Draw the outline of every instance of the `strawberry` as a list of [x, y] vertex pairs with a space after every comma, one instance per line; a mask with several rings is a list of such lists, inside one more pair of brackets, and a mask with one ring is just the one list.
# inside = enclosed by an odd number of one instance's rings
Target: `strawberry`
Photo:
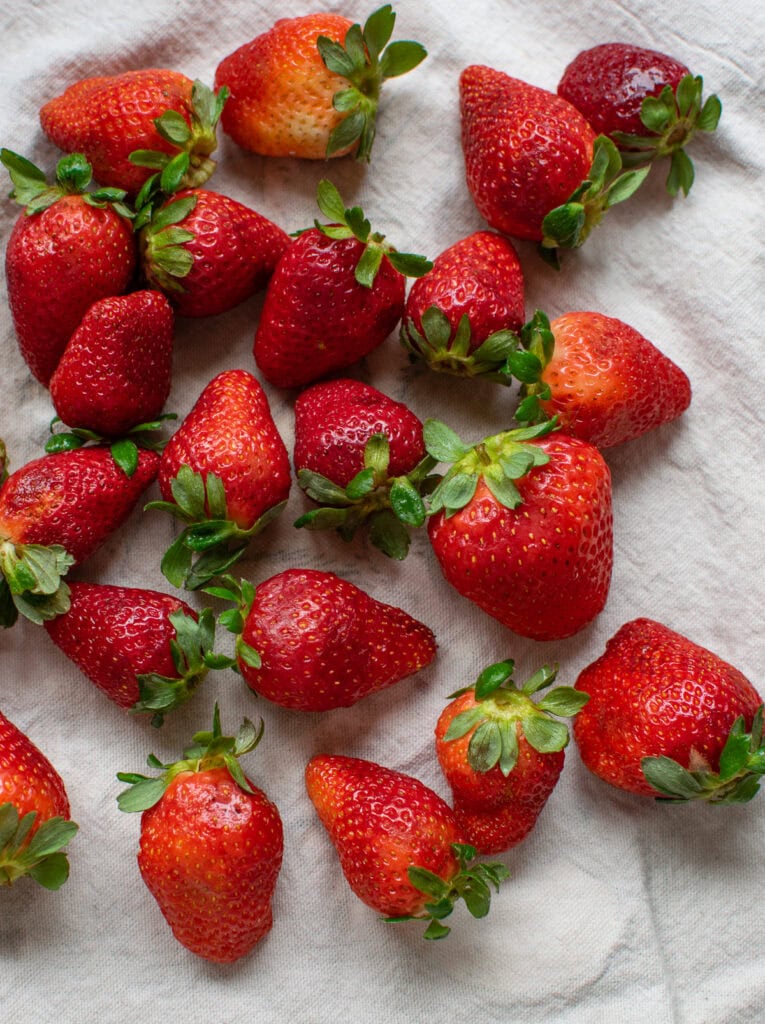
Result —
[[674, 196], [681, 188], [686, 196], [694, 180], [693, 166], [684, 149], [697, 131], [711, 132], [716, 129], [722, 109], [719, 99], [715, 94], [702, 101], [703, 79], [693, 76], [685, 65], [667, 54], [625, 43], [615, 42], [601, 44], [579, 53], [566, 68], [557, 89], [558, 94], [580, 110], [597, 132], [611, 137], [633, 163], [649, 163], [664, 156], [672, 158], [666, 188]]
[[176, 193], [172, 199], [150, 215], [147, 224], [139, 213], [135, 225], [140, 228], [140, 256], [143, 273], [150, 285], [164, 291], [179, 314], [192, 317], [209, 316], [227, 311], [251, 296], [265, 284], [290, 241], [289, 236], [280, 228], [261, 214], [226, 196], [206, 189], [189, 189]]
[[494, 229], [524, 239], [539, 240], [541, 253], [549, 262], [556, 263], [556, 249], [579, 247], [609, 207], [631, 196], [645, 178], [648, 168], [622, 172], [622, 162], [616, 147], [606, 136], [598, 136], [577, 109], [559, 96], [483, 65], [470, 65], [460, 76], [462, 142], [468, 188], [480, 213]]
[[519, 843], [530, 833], [558, 780], [564, 761], [564, 749], [569, 740], [568, 728], [552, 715], [573, 716], [588, 698], [569, 687], [555, 687], [536, 704], [530, 697], [554, 681], [558, 669], [546, 666], [535, 673], [520, 687], [513, 682], [514, 661], [508, 660], [486, 667], [473, 685], [453, 692], [451, 702], [440, 715], [436, 727], [436, 749], [440, 766], [452, 790], [454, 814], [469, 842], [482, 854], [500, 853]]
[[257, 380], [243, 369], [220, 372], [203, 390], [191, 411], [164, 448], [159, 467], [159, 485], [164, 500], [150, 503], [145, 507], [167, 511], [186, 525], [165, 556], [161, 567], [172, 585], [194, 589], [234, 563], [244, 554], [248, 541], [280, 512], [289, 494], [291, 479], [288, 453], [274, 423], [265, 392]]
[[518, 256], [510, 241], [493, 232], [477, 231], [455, 243], [437, 256], [430, 271], [414, 282], [408, 295], [400, 339], [412, 359], [424, 360], [433, 370], [463, 376], [496, 376], [505, 384], [509, 381], [502, 371], [508, 349], [524, 322], [524, 281]]
[[248, 954], [272, 927], [272, 898], [283, 856], [283, 828], [277, 807], [244, 774], [237, 758], [255, 748], [263, 732], [245, 719], [236, 738], [221, 735], [219, 711], [216, 704], [212, 731], [197, 733], [179, 761], [164, 765], [152, 754], [147, 763], [163, 773], [150, 777], [132, 773], [119, 773], [117, 778], [132, 785], [117, 798], [121, 811], [142, 812], [138, 866], [144, 882], [156, 900], [176, 939], [195, 955], [217, 963], [231, 963]]
[[254, 343], [254, 358], [264, 377], [275, 387], [298, 388], [354, 364], [380, 345], [391, 333], [403, 314], [405, 299], [405, 276], [422, 276], [432, 265], [422, 257], [395, 252], [380, 233], [373, 233], [360, 208], [345, 209], [338, 191], [328, 180], [320, 181], [317, 197], [321, 212], [335, 223], [311, 228], [299, 235], [284, 252], [269, 283]]
[[425, 519], [425, 508], [419, 493], [420, 482], [435, 463], [425, 456], [421, 420], [402, 403], [396, 402], [373, 387], [353, 379], [339, 379], [313, 385], [300, 394], [295, 404], [295, 439], [294, 462], [299, 484], [322, 507], [305, 513], [296, 521], [295, 526], [313, 529], [335, 528], [344, 539], [350, 540], [359, 526], [369, 521], [371, 542], [390, 556], [400, 559], [406, 556], [409, 545], [407, 526], [421, 526]]
[[[523, 424], [555, 416], [563, 431], [601, 448], [613, 446], [635, 438], [680, 416], [691, 402], [691, 386], [686, 374], [639, 332], [622, 321], [596, 312], [569, 312], [551, 321], [538, 310], [521, 333], [522, 342], [533, 361], [523, 374], [522, 402], [515, 416]], [[523, 352], [510, 356], [510, 367], [523, 356]]]
[[92, 165], [95, 179], [104, 185], [116, 186], [132, 194], [137, 193], [154, 171], [168, 168], [180, 186], [189, 187], [203, 184], [213, 172], [216, 163], [209, 157], [217, 145], [216, 128], [227, 94], [224, 89], [214, 95], [209, 88], [174, 70], [142, 69], [79, 80], [40, 108], [40, 121], [43, 131], [54, 144], [66, 152], [82, 152]]
[[279, 19], [272, 27], [226, 57], [216, 69], [215, 84], [229, 88], [232, 95], [222, 115], [223, 128], [241, 147], [262, 155], [322, 159], [355, 151], [357, 159], [369, 161], [376, 130], [376, 116], [382, 82], [412, 70], [427, 56], [421, 44], [405, 40], [389, 43], [397, 17], [388, 3], [369, 16], [363, 28], [340, 15], [325, 12]]
[[582, 671], [574, 687], [590, 697], [587, 704], [574, 721], [574, 736], [584, 764], [596, 775], [612, 785], [638, 795], [685, 800], [699, 799], [715, 803], [737, 803], [749, 801], [759, 789], [759, 778], [765, 771], [765, 745], [762, 740], [763, 702], [756, 690], [740, 671], [711, 652], [658, 622], [642, 618], [625, 623], [608, 642], [604, 653]]
[[106, 188], [86, 194], [91, 174], [90, 167], [80, 154], [61, 159], [57, 166], [55, 185], [47, 185], [44, 173], [27, 160], [3, 148], [0, 159], [9, 171], [15, 189], [10, 195], [27, 208], [17, 220], [8, 242], [5, 264], [8, 297], [20, 351], [34, 376], [46, 386], [71, 336], [92, 303], [104, 297], [121, 294], [129, 287], [136, 264], [135, 243], [123, 192]]
[[431, 630], [402, 610], [373, 599], [369, 594], [332, 573], [305, 569], [291, 569], [279, 573], [257, 586], [224, 577], [221, 585], [208, 588], [206, 592], [234, 603], [236, 607], [223, 615], [222, 621], [237, 637], [235, 665], [251, 690], [284, 707], [301, 711], [322, 711], [348, 706], [419, 671], [433, 660], [437, 646]]
[[173, 596], [151, 590], [72, 581], [70, 585], [70, 606], [67, 612], [44, 624], [52, 640], [81, 671], [118, 706], [136, 712], [153, 713], [153, 724], [161, 724], [163, 714], [181, 705], [192, 695], [207, 673], [208, 667], [216, 663], [212, 650], [214, 627], [211, 610], [205, 609], [199, 616], [186, 604]]
[[135, 472], [130, 476], [117, 466], [108, 448], [97, 446], [47, 455], [27, 463], [8, 477], [0, 489], [0, 604], [0, 625], [11, 626], [19, 612], [38, 624], [68, 609], [68, 588], [62, 579], [70, 567], [84, 561], [127, 519], [142, 493], [156, 476], [159, 459], [154, 452], [143, 450], [137, 456]]
[[479, 919], [488, 913], [491, 897], [490, 886], [496, 887], [510, 874], [504, 864], [469, 864], [476, 851], [466, 843], [451, 809], [435, 792], [415, 778], [362, 759], [336, 755], [316, 755], [306, 767], [306, 789], [339, 856], [341, 867], [352, 890], [364, 903], [390, 920], [425, 920], [429, 922], [423, 937], [434, 940], [446, 936], [451, 930], [441, 921], [452, 912], [456, 900], [463, 898], [470, 913]]
[[62, 779], [51, 763], [23, 732], [0, 713], [0, 886], [12, 884], [17, 878], [28, 875], [47, 889], [56, 890], [68, 879], [69, 869], [67, 855], [62, 851], [79, 827], [69, 819], [70, 806]]
[[430, 496], [429, 538], [446, 580], [462, 594], [517, 634], [537, 640], [562, 639], [579, 631], [603, 609], [608, 595], [613, 557], [613, 538], [610, 471], [601, 454], [593, 445], [561, 434], [550, 434], [552, 423], [499, 433], [470, 448], [445, 425], [429, 419], [423, 427], [427, 451], [438, 461], [454, 463]]

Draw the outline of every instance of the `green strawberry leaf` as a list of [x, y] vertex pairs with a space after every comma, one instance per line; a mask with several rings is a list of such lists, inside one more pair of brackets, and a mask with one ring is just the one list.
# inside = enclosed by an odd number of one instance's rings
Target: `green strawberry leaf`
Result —
[[433, 419], [426, 419], [423, 425], [423, 438], [426, 450], [431, 456], [439, 462], [450, 464], [456, 462], [471, 451], [471, 446], [466, 445], [452, 429], [440, 421]]
[[569, 743], [569, 730], [565, 724], [549, 718], [542, 714], [525, 717], [521, 723], [524, 735], [529, 744], [540, 753], [550, 753], [562, 750]]
[[390, 558], [401, 561], [406, 558], [410, 545], [410, 537], [405, 526], [392, 511], [387, 509], [373, 514], [370, 519], [369, 528], [369, 539], [372, 544]]

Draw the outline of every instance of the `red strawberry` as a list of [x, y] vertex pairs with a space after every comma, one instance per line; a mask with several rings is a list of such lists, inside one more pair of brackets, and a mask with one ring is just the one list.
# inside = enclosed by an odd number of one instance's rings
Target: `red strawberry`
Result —
[[232, 93], [222, 117], [223, 128], [241, 147], [266, 156], [286, 156], [316, 159], [343, 155], [354, 150], [358, 159], [369, 160], [374, 137], [379, 94], [384, 81], [415, 68], [427, 54], [419, 42], [395, 42], [388, 46], [396, 16], [389, 3], [374, 12], [362, 27], [341, 16], [325, 12], [279, 19], [272, 27], [225, 58], [216, 69], [216, 86], [226, 85]]
[[179, 314], [192, 317], [209, 316], [227, 311], [251, 296], [266, 283], [291, 239], [284, 231], [259, 213], [228, 197], [209, 190], [192, 189], [180, 192], [155, 212], [140, 234], [142, 269], [149, 283], [165, 292]]
[[403, 313], [405, 298], [405, 276], [423, 275], [432, 265], [421, 257], [394, 251], [379, 233], [373, 233], [360, 208], [345, 209], [341, 198], [332, 183], [325, 180], [318, 185], [318, 207], [335, 225], [311, 228], [297, 237], [283, 254], [270, 281], [254, 344], [254, 359], [265, 378], [277, 387], [300, 387], [354, 364], [381, 344], [395, 328]]
[[563, 431], [603, 449], [635, 438], [680, 416], [691, 402], [691, 387], [687, 375], [638, 331], [621, 321], [595, 312], [573, 312], [562, 315], [551, 322], [538, 310], [522, 332], [523, 343], [535, 359], [533, 371], [524, 375], [523, 401], [515, 417], [522, 422], [534, 422], [540, 418], [556, 416]]
[[223, 621], [237, 636], [237, 667], [250, 689], [283, 707], [302, 711], [322, 711], [348, 706], [419, 671], [433, 660], [437, 646], [431, 630], [399, 608], [377, 601], [361, 589], [331, 573], [305, 569], [291, 569], [279, 573], [257, 586], [223, 577], [224, 586], [210, 588], [207, 592], [234, 602], [239, 607], [224, 615]]
[[451, 930], [441, 922], [461, 897], [472, 915], [481, 918], [488, 913], [491, 895], [490, 886], [497, 888], [509, 873], [503, 864], [468, 864], [476, 851], [466, 843], [451, 809], [436, 793], [415, 778], [364, 760], [336, 755], [316, 755], [306, 767], [307, 791], [338, 853], [342, 870], [352, 890], [368, 906], [392, 920], [415, 919], [429, 922], [424, 938], [435, 939], [446, 936]]
[[588, 443], [560, 434], [545, 435], [551, 424], [499, 433], [470, 448], [444, 424], [429, 420], [424, 428], [427, 451], [437, 460], [454, 463], [430, 497], [429, 537], [445, 578], [462, 594], [517, 634], [537, 640], [560, 639], [577, 633], [603, 609], [608, 595], [613, 557], [613, 540], [610, 471], [599, 451]]
[[[492, 376], [502, 370], [507, 354], [524, 322], [524, 281], [518, 256], [510, 241], [493, 232], [478, 231], [462, 239], [437, 256], [430, 271], [413, 283], [408, 296], [401, 333], [402, 342], [413, 358], [425, 360], [432, 369], [462, 376]], [[507, 378], [500, 373], [499, 379], [507, 383]]]
[[135, 268], [136, 251], [127, 209], [120, 200], [125, 194], [107, 189], [85, 194], [90, 178], [90, 167], [79, 154], [58, 161], [56, 186], [48, 186], [42, 171], [21, 157], [5, 149], [0, 152], [0, 159], [9, 171], [14, 185], [13, 197], [27, 208], [16, 222], [7, 245], [5, 267], [9, 301], [21, 353], [35, 377], [46, 386], [70, 338], [92, 303], [102, 298], [123, 293], [128, 288]]
[[283, 858], [283, 829], [277, 807], [245, 777], [237, 759], [255, 747], [262, 736], [246, 718], [236, 738], [222, 736], [217, 705], [212, 732], [197, 733], [181, 761], [163, 765], [152, 754], [148, 763], [164, 772], [154, 779], [131, 773], [119, 773], [118, 778], [132, 785], [117, 798], [122, 811], [142, 811], [138, 865], [142, 877], [179, 942], [197, 956], [218, 963], [231, 963], [247, 954], [272, 928], [272, 897]]
[[593, 47], [578, 54], [566, 69], [558, 86], [558, 94], [582, 112], [596, 132], [609, 136], [638, 163], [645, 163], [664, 156], [671, 156], [671, 167], [667, 182], [668, 191], [675, 196], [681, 187], [686, 196], [694, 178], [693, 166], [684, 149], [696, 131], [712, 132], [717, 126], [721, 112], [720, 98], [713, 94], [702, 104], [702, 79], [691, 74], [686, 66], [671, 56], [627, 43], [607, 43]]
[[[243, 369], [220, 372], [204, 389], [193, 408], [163, 450], [159, 470], [159, 483], [164, 501], [151, 503], [146, 507], [168, 511], [187, 525], [163, 559], [163, 571], [172, 584], [193, 589], [225, 569], [244, 553], [248, 541], [280, 511], [288, 496], [291, 480], [288, 452], [274, 424], [265, 392], [257, 380]], [[194, 553], [200, 556], [192, 565]]]
[[49, 636], [95, 685], [120, 707], [154, 714], [154, 724], [160, 724], [164, 713], [181, 705], [192, 695], [207, 673], [214, 637], [212, 613], [207, 608], [199, 616], [186, 604], [173, 596], [155, 591], [117, 586], [70, 582], [70, 606], [69, 611], [44, 624]]
[[509, 660], [484, 668], [474, 686], [457, 691], [439, 718], [435, 729], [437, 758], [453, 792], [455, 816], [468, 840], [482, 854], [499, 853], [519, 843], [530, 833], [557, 782], [564, 763], [564, 749], [570, 739], [567, 727], [551, 715], [574, 715], [588, 698], [567, 687], [556, 687], [536, 704], [530, 696], [549, 685], [555, 679], [557, 669], [544, 666], [519, 688], [512, 679], [515, 664]]
[[141, 69], [110, 76], [93, 77], [78, 81], [43, 106], [40, 112], [41, 127], [51, 141], [63, 151], [83, 153], [92, 165], [95, 177], [103, 185], [117, 186], [131, 193], [138, 192], [155, 170], [162, 170], [172, 159], [175, 177], [182, 186], [201, 185], [213, 172], [216, 163], [209, 157], [217, 145], [215, 130], [227, 95], [223, 89], [216, 96], [200, 82], [191, 80], [177, 71], [162, 69]]
[[574, 722], [574, 736], [584, 764], [599, 777], [616, 787], [644, 796], [665, 796], [677, 800], [701, 799], [712, 802], [746, 802], [759, 790], [759, 776], [765, 772], [765, 746], [762, 741], [763, 700], [741, 672], [709, 651], [663, 625], [648, 619], [637, 619], [623, 625], [608, 642], [604, 654], [581, 672], [575, 688], [589, 695], [589, 701]]
[[0, 712], [0, 886], [9, 885], [21, 876], [28, 875], [47, 889], [57, 889], [68, 879], [69, 869], [66, 854], [62, 851], [77, 830], [77, 825], [69, 819], [70, 807], [63, 781], [51, 763], [29, 739]]

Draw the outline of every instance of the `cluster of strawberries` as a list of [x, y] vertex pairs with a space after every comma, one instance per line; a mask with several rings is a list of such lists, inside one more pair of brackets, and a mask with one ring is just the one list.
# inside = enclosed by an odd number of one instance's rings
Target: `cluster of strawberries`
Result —
[[[287, 502], [291, 465], [260, 381], [243, 369], [217, 374], [167, 443], [156, 439], [170, 387], [175, 314], [197, 318], [225, 312], [267, 286], [252, 353], [262, 377], [275, 387], [296, 389], [294, 466], [299, 484], [314, 504], [294, 525], [336, 531], [347, 541], [361, 528], [389, 558], [405, 558], [412, 531], [424, 526], [446, 581], [517, 635], [538, 640], [569, 638], [598, 616], [608, 598], [613, 556], [610, 473], [601, 452], [682, 415], [692, 396], [685, 373], [631, 326], [593, 311], [525, 320], [523, 271], [508, 235], [534, 240], [553, 265], [561, 248], [579, 247], [609, 206], [633, 196], [657, 158], [670, 157], [669, 191], [689, 191], [694, 172], [683, 147], [696, 131], [713, 131], [721, 112], [717, 96], [702, 102], [701, 81], [671, 57], [623, 44], [597, 46], [571, 62], [555, 95], [487, 67], [469, 66], [459, 79], [467, 185], [489, 227], [457, 242], [433, 261], [399, 252], [325, 179], [318, 184], [318, 205], [326, 220], [292, 238], [262, 215], [203, 186], [212, 172], [217, 122], [242, 146], [259, 154], [317, 158], [350, 154], [369, 161], [381, 83], [415, 68], [426, 55], [418, 42], [390, 42], [396, 15], [385, 4], [362, 26], [328, 13], [283, 20], [220, 62], [213, 91], [174, 71], [146, 70], [80, 81], [41, 108], [42, 129], [64, 152], [54, 186], [22, 156], [1, 151], [24, 211], [7, 245], [8, 293], [22, 356], [49, 393], [60, 423], [44, 456], [7, 475], [3, 450], [0, 498], [0, 620], [9, 627], [20, 614], [35, 622], [119, 706], [161, 718], [191, 697], [209, 669], [235, 668], [254, 692], [287, 709], [318, 712], [344, 707], [417, 672], [433, 660], [436, 643], [429, 627], [330, 572], [293, 567], [255, 586], [228, 571]], [[355, 757], [316, 755], [306, 769], [306, 786], [355, 893], [389, 919], [424, 919], [428, 938], [439, 938], [458, 897], [480, 918], [508, 868], [473, 858], [507, 850], [528, 835], [561, 773], [570, 717], [584, 764], [613, 785], [651, 797], [739, 802], [753, 797], [765, 766], [761, 698], [738, 670], [661, 624], [638, 619], [623, 626], [573, 687], [550, 688], [557, 670], [547, 665], [517, 685], [512, 660], [485, 667], [474, 684], [455, 693], [436, 724], [436, 754], [454, 795], [452, 807], [416, 779]], [[122, 809], [143, 812], [138, 867], [178, 939], [201, 957], [224, 963], [239, 958], [268, 932], [283, 840], [279, 811], [238, 765], [263, 732], [246, 719], [236, 737], [223, 735], [217, 706], [213, 722], [173, 764], [149, 758], [154, 776], [123, 773]], [[61, 778], [40, 751], [0, 714], [0, 885], [27, 873], [51, 889], [67, 878], [65, 846], [75, 831]], [[435, 371], [520, 385], [515, 427], [473, 443], [342, 372], [383, 343], [399, 324], [403, 349]], [[227, 603], [217, 622], [236, 636], [233, 658], [214, 652], [215, 618], [169, 594], [65, 579], [123, 522], [155, 478], [163, 498], [146, 506], [175, 515], [182, 527], [161, 563], [169, 582]]]

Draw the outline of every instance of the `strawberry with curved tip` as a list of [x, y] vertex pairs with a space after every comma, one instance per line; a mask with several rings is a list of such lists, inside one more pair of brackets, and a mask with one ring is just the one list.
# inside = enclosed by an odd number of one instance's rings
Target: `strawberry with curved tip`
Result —
[[765, 771], [765, 745], [763, 741], [763, 701], [754, 686], [740, 671], [714, 653], [656, 621], [640, 617], [623, 625], [607, 643], [605, 652], [581, 672], [574, 688], [590, 696], [587, 704], [574, 721], [574, 736], [583, 762], [590, 771], [613, 786], [641, 796], [669, 798], [674, 801], [703, 800], [712, 803], [744, 803], [753, 798], [760, 788], [760, 779]]
[[143, 879], [177, 940], [194, 955], [216, 963], [233, 963], [249, 953], [268, 933], [273, 925], [272, 900], [283, 856], [283, 827], [277, 807], [245, 776], [238, 759], [256, 747], [263, 733], [245, 718], [236, 737], [223, 736], [216, 704], [212, 731], [197, 733], [179, 761], [164, 764], [151, 754], [147, 764], [162, 773], [151, 778], [137, 773], [118, 773], [118, 778], [131, 786], [118, 796], [118, 806], [125, 812], [142, 812], [138, 866]]
[[69, 877], [69, 865], [64, 849], [79, 827], [70, 820], [70, 807], [63, 781], [49, 760], [21, 731], [0, 712], [0, 886], [9, 885], [22, 876], [29, 876], [45, 888], [52, 890], [60, 888]]
[[357, 159], [369, 161], [375, 134], [379, 97], [384, 80], [409, 72], [425, 58], [427, 51], [418, 43], [405, 40], [389, 43], [397, 16], [388, 3], [369, 16], [363, 27], [340, 15], [325, 12], [278, 20], [271, 28], [226, 57], [217, 68], [215, 82], [232, 90], [222, 117], [223, 128], [241, 147], [262, 155], [322, 159], [354, 152]]

